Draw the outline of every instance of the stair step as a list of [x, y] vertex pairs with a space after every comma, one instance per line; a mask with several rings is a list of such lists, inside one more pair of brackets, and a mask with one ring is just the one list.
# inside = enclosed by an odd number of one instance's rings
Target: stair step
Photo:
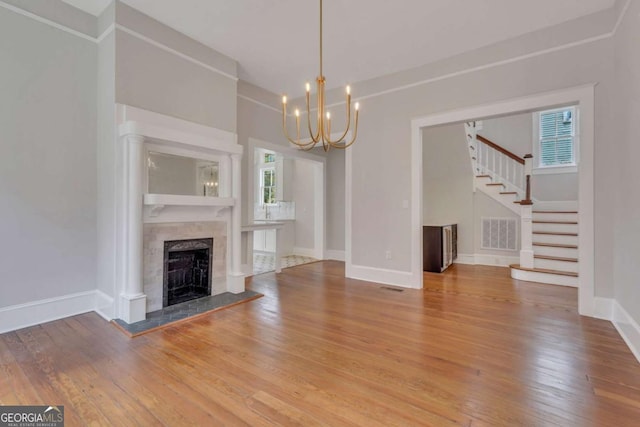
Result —
[[544, 255], [534, 255], [534, 258], [537, 259], [552, 260], [557, 261], [574, 262], [578, 262], [578, 258], [560, 257]]
[[513, 191], [512, 191], [510, 192], [500, 192], [500, 194], [506, 194], [504, 195], [512, 194], [514, 195], [518, 193]]
[[491, 176], [489, 175], [476, 175], [476, 178], [491, 178]]
[[561, 248], [574, 249], [578, 249], [578, 246], [576, 245], [558, 244], [554, 243], [534, 242], [531, 244], [534, 246], [541, 246], [550, 247]]
[[579, 212], [577, 211], [561, 211], [533, 210], [533, 213], [546, 214], [576, 214]]
[[533, 231], [532, 234], [549, 235], [569, 236], [576, 236], [577, 238], [578, 234], [577, 233], [557, 232], [551, 232], [537, 231]]
[[533, 220], [532, 223], [543, 224], [560, 224], [573, 225], [577, 225], [578, 223], [579, 222], [569, 221], [549, 221]]
[[[547, 232], [539, 232], [533, 231], [533, 240], [541, 244], [550, 244], [565, 245], [578, 246], [579, 242], [577, 233], [569, 233]], [[576, 250], [575, 248], [570, 250]]]
[[484, 185], [488, 186], [504, 186], [504, 184], [500, 183], [488, 183]]
[[555, 270], [554, 270], [535, 268], [526, 268], [522, 267], [518, 264], [513, 264], [508, 267], [524, 271], [537, 272], [542, 273], [559, 275], [573, 277], [578, 277], [578, 273]]

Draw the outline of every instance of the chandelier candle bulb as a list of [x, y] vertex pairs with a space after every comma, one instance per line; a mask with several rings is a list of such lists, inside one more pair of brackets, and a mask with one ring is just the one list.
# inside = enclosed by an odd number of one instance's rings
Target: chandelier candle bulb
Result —
[[[346, 128], [342, 134], [336, 139], [331, 139], [331, 113], [325, 110], [325, 78], [322, 72], [322, 0], [319, 0], [320, 10], [320, 71], [316, 80], [317, 84], [316, 101], [317, 99], [317, 114], [315, 118], [315, 133], [312, 124], [310, 83], [306, 82], [306, 96], [307, 118], [310, 140], [307, 142], [302, 142], [300, 138], [299, 123], [299, 110], [295, 110], [297, 137], [295, 140], [290, 137], [287, 129], [286, 96], [283, 96], [282, 102], [283, 124], [283, 131], [288, 141], [304, 150], [311, 150], [317, 144], [321, 142], [324, 151], [328, 151], [331, 147], [336, 148], [345, 149], [354, 143], [357, 135], [359, 102], [355, 104], [355, 118], [352, 129], [351, 110], [351, 89], [349, 85], [346, 86], [346, 106], [347, 110], [346, 123]], [[346, 138], [351, 128], [353, 132], [349, 142]]]

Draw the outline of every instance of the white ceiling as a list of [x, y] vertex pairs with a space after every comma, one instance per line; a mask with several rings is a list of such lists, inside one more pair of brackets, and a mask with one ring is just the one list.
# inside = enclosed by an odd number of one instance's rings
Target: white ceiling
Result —
[[[324, 0], [324, 71], [329, 89], [347, 84], [418, 66], [613, 7], [614, 0]], [[302, 94], [305, 82], [314, 80], [318, 73], [318, 34], [319, 0], [122, 0], [128, 5], [238, 61], [240, 78], [277, 93]], [[64, 0], [75, 5], [85, 2], [93, 7], [84, 10], [91, 11], [106, 0]], [[357, 97], [357, 86], [352, 89]]]

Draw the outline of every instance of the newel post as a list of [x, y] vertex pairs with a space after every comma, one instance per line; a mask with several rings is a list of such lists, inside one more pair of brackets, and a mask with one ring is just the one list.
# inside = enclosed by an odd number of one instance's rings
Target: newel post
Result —
[[526, 268], [534, 268], [534, 256], [532, 244], [532, 211], [533, 203], [531, 199], [531, 180], [533, 156], [530, 154], [524, 155], [525, 164], [524, 168], [525, 188], [525, 196], [521, 203], [521, 239], [520, 262], [520, 266]]

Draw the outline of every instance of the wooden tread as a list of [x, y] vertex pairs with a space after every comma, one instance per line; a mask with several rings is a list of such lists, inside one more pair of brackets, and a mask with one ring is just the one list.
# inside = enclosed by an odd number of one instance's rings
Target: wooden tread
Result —
[[522, 267], [518, 264], [512, 264], [508, 267], [524, 271], [535, 272], [560, 275], [574, 277], [578, 277], [578, 273], [555, 270], [546, 269], [532, 268], [526, 268]]
[[476, 175], [476, 178], [491, 178], [491, 176], [489, 175]]
[[577, 233], [573, 233], [557, 232], [547, 232], [537, 231], [533, 231], [532, 234], [552, 235], [572, 236], [576, 236], [577, 238], [578, 234]]
[[557, 248], [578, 249], [578, 245], [571, 245], [559, 244], [551, 243], [533, 242], [532, 245], [535, 246], [553, 247]]
[[504, 186], [504, 184], [500, 183], [488, 183], [484, 185], [491, 186]]
[[561, 257], [542, 255], [534, 255], [535, 260], [536, 259], [540, 259], [558, 261], [574, 262], [578, 262], [578, 258], [573, 258]]
[[533, 220], [532, 223], [547, 224], [556, 224], [573, 225], [577, 225], [578, 223], [579, 222], [569, 221], [555, 221]]
[[517, 194], [517, 192], [500, 192], [500, 194]]
[[538, 210], [534, 210], [533, 213], [552, 214], [576, 214], [579, 212], [575, 211], [554, 211]]

